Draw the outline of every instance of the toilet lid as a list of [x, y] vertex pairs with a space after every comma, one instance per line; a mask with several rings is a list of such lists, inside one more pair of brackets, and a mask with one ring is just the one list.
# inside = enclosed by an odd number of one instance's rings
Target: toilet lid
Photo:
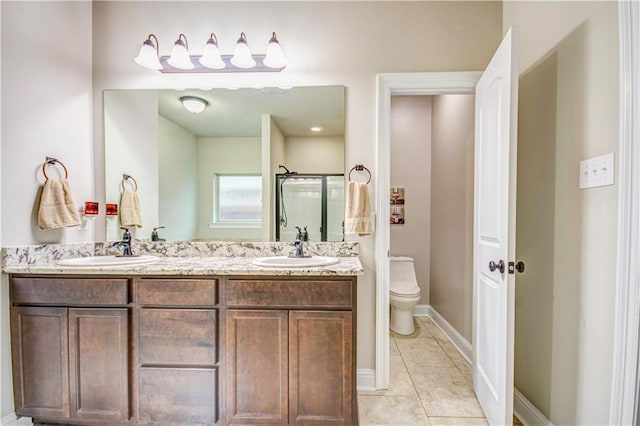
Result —
[[390, 281], [390, 293], [397, 296], [414, 296], [420, 293], [420, 289], [417, 284], [413, 281]]

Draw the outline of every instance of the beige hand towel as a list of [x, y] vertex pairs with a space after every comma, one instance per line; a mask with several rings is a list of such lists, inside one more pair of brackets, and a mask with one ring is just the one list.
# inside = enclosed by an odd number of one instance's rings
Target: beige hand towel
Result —
[[120, 208], [120, 221], [123, 226], [133, 226], [142, 227], [139, 198], [137, 192], [125, 189], [121, 195]]
[[50, 178], [45, 181], [42, 191], [38, 214], [38, 225], [40, 229], [54, 229], [72, 226], [77, 226], [81, 224], [81, 220], [72, 198], [69, 187], [68, 181], [64, 179], [59, 180]]
[[372, 234], [373, 230], [371, 220], [371, 215], [368, 185], [365, 183], [350, 181], [348, 183], [345, 204], [345, 234], [358, 234], [361, 236]]

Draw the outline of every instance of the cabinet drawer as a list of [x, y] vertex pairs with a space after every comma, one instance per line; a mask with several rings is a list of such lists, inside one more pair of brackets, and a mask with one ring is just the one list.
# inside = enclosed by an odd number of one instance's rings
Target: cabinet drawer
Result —
[[348, 280], [285, 280], [281, 281], [269, 280], [232, 280], [228, 281], [226, 296], [228, 306], [250, 306], [287, 307], [314, 307], [337, 308], [352, 308], [352, 282]]
[[191, 424], [215, 424], [217, 420], [217, 369], [150, 368], [139, 368], [139, 420], [143, 423], [154, 422], [165, 425], [170, 423]]
[[216, 349], [217, 333], [217, 311], [213, 310], [157, 309], [140, 309], [139, 314], [139, 363], [144, 364], [190, 365], [212, 365], [216, 363], [217, 353]]
[[205, 280], [191, 279], [142, 279], [137, 282], [137, 300], [140, 305], [167, 306], [213, 306], [217, 304], [218, 300], [217, 291], [218, 285], [218, 281], [214, 279]]
[[123, 278], [47, 278], [13, 277], [11, 281], [12, 299], [14, 304], [80, 305], [126, 305], [128, 301], [127, 280]]

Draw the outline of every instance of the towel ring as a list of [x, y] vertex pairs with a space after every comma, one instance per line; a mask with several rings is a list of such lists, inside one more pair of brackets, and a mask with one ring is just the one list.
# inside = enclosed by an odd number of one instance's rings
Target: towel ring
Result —
[[42, 171], [46, 181], [49, 179], [46, 172], [46, 166], [49, 165], [53, 165], [57, 164], [61, 165], [64, 170], [65, 174], [65, 179], [69, 178], [68, 177], [68, 171], [66, 167], [62, 162], [57, 159], [50, 157], [46, 157], [46, 159], [42, 166]]
[[125, 190], [125, 182], [129, 180], [130, 180], [133, 182], [134, 186], [134, 192], [137, 192], [138, 188], [138, 186], [137, 182], [132, 176], [127, 174], [123, 174], [123, 178], [121, 182], [121, 188], [123, 193]]
[[357, 171], [366, 171], [368, 174], [368, 179], [366, 183], [367, 184], [369, 184], [372, 176], [370, 171], [368, 168], [361, 164], [357, 164], [350, 170], [348, 178], [350, 182], [351, 180], [352, 182], [351, 175], [354, 170]]

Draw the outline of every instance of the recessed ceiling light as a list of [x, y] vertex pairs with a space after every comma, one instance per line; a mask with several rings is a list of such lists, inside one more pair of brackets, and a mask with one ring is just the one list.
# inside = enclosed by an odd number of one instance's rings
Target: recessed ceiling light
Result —
[[314, 126], [309, 129], [313, 132], [321, 132], [323, 129], [323, 127], [319, 126]]

